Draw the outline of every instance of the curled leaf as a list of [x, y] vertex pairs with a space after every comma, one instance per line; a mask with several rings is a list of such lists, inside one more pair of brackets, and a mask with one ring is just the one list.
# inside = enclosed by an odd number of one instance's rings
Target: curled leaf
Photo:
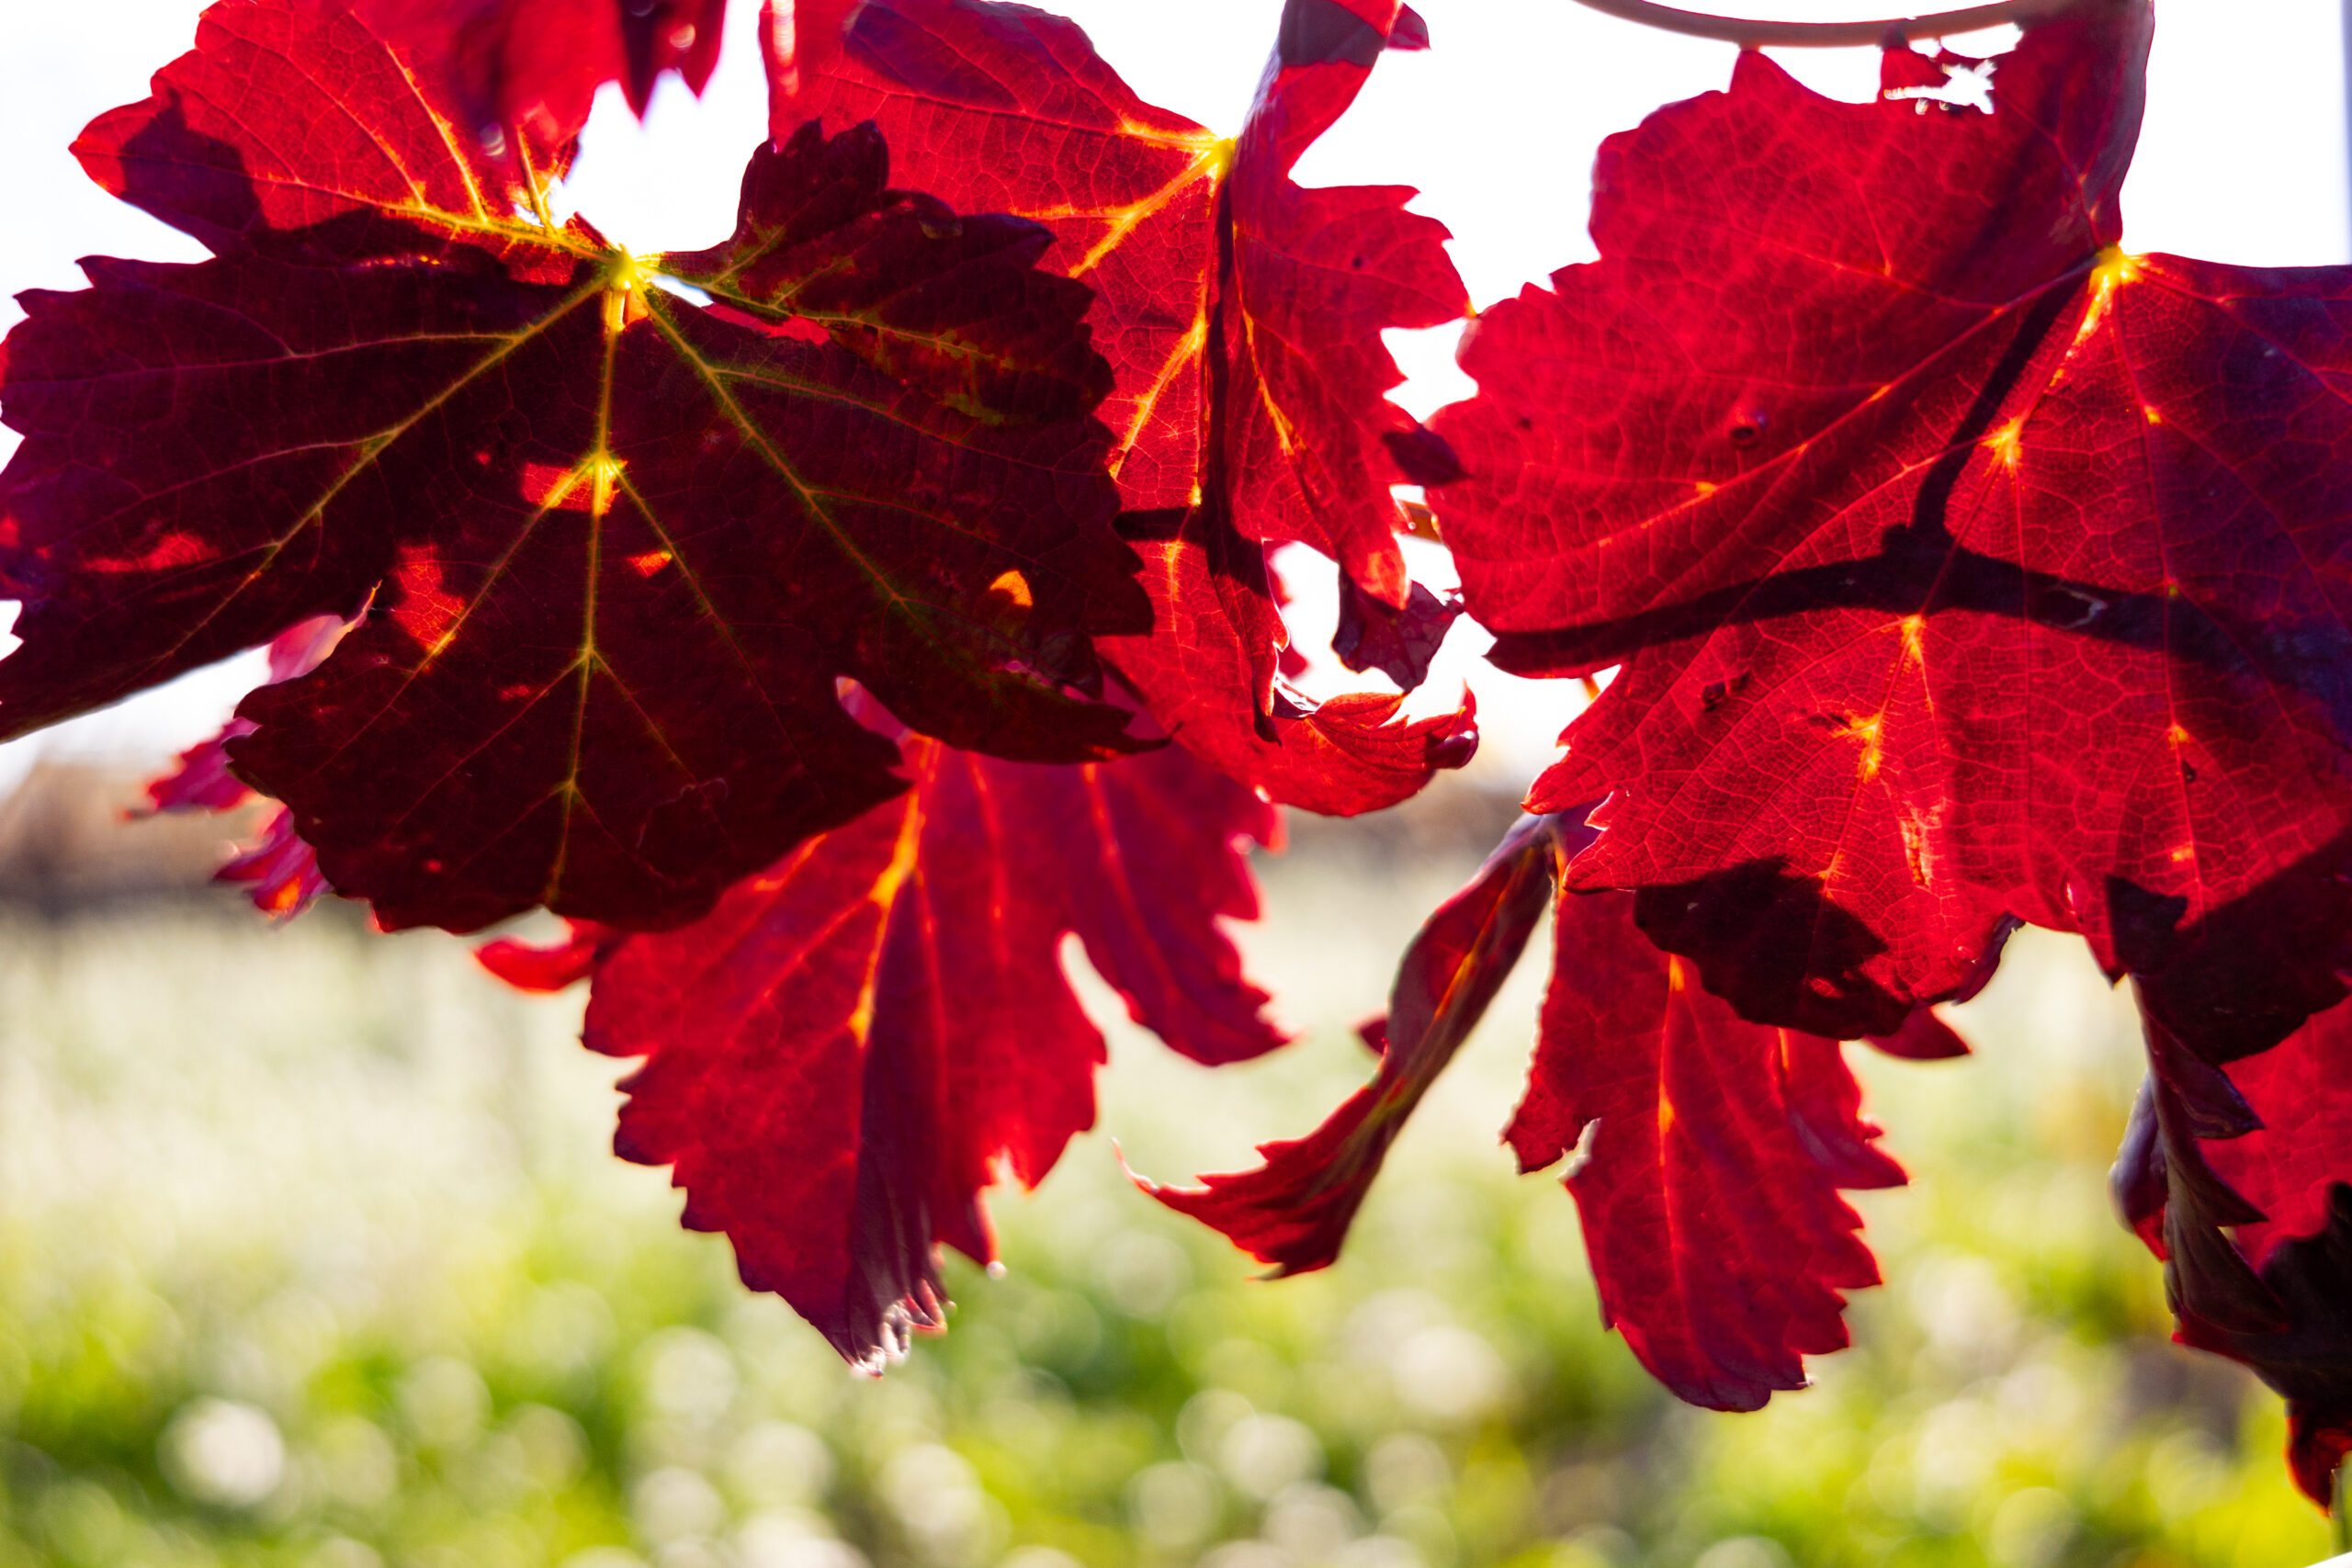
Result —
[[1408, 1117], [1479, 1021], [1521, 954], [1551, 895], [1560, 856], [1561, 825], [1553, 818], [1529, 817], [1515, 825], [1471, 882], [1430, 916], [1401, 959], [1385, 1021], [1366, 1027], [1365, 1037], [1381, 1054], [1376, 1075], [1305, 1138], [1260, 1145], [1262, 1165], [1250, 1171], [1206, 1176], [1196, 1190], [1144, 1184], [1159, 1201], [1215, 1228], [1282, 1276], [1322, 1269], [1335, 1260], [1351, 1221]]
[[1395, 609], [1362, 591], [1342, 571], [1339, 586], [1340, 614], [1332, 647], [1345, 668], [1359, 671], [1377, 668], [1406, 692], [1421, 685], [1450, 626], [1463, 610], [1458, 595], [1438, 596], [1416, 581], [1404, 609]]
[[2177, 1317], [2177, 1339], [2245, 1363], [2288, 1401], [2290, 1469], [2305, 1495], [2327, 1508], [2335, 1472], [2352, 1446], [2352, 1003], [2314, 1015], [2279, 1044], [2220, 1071], [2171, 1039], [2159, 1015], [2145, 1014], [2152, 1066], [2112, 1179], [2122, 1217], [2165, 1263], [2166, 1296]]

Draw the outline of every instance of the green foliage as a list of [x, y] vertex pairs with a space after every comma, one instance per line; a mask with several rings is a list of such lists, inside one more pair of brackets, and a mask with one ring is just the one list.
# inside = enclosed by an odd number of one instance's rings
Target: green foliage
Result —
[[[2324, 1554], [2325, 1529], [2280, 1472], [2276, 1407], [2235, 1367], [2171, 1348], [2154, 1275], [2109, 1213], [2102, 1180], [2134, 1075], [2128, 1008], [2057, 940], [2021, 941], [1992, 993], [1954, 1016], [1982, 1053], [1971, 1063], [1857, 1062], [1915, 1185], [1863, 1200], [1892, 1283], [1856, 1299], [1856, 1349], [1815, 1363], [1820, 1385], [1747, 1417], [1677, 1405], [1600, 1325], [1570, 1202], [1549, 1179], [1516, 1180], [1491, 1134], [1508, 1114], [1535, 997], [1518, 982], [1415, 1123], [1335, 1269], [1276, 1284], [1252, 1282], [1231, 1250], [1125, 1186], [1104, 1138], [1084, 1140], [1034, 1201], [999, 1202], [1005, 1278], [951, 1268], [955, 1328], [876, 1382], [857, 1378], [778, 1301], [741, 1292], [721, 1239], [682, 1233], [662, 1176], [605, 1156], [614, 1067], [571, 1044], [579, 1000], [516, 998], [441, 936], [372, 937], [334, 910], [272, 932], [213, 910], [152, 909], [107, 919], [10, 920], [0, 946], [0, 1564], [666, 1568], [1597, 1568], [1897, 1564], [1897, 1568], [2293, 1568]], [[1296, 1052], [1210, 1075], [1120, 1027], [1103, 1122], [1138, 1168], [1161, 1178], [1241, 1164], [1253, 1139], [1294, 1134], [1371, 1063], [1348, 1031], [1412, 919], [1463, 867], [1349, 865], [1317, 853], [1269, 865], [1277, 916], [1253, 960], [1312, 1037]]]

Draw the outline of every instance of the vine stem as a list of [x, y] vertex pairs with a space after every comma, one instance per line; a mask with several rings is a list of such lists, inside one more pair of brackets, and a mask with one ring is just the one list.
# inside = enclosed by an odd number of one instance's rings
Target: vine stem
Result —
[[1608, 15], [1667, 31], [1736, 43], [1744, 48], [1878, 46], [1893, 36], [1906, 39], [1958, 34], [2008, 24], [2041, 20], [2070, 8], [2077, 0], [2007, 0], [1913, 17], [1833, 23], [1818, 23], [1738, 18], [1685, 10], [1644, 0], [1577, 0], [1581, 5]]

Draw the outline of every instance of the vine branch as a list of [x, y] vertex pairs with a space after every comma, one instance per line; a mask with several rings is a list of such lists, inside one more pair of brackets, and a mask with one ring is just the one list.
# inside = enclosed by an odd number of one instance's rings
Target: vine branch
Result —
[[2041, 20], [2071, 7], [2077, 0], [2007, 0], [1913, 17], [1833, 23], [1820, 23], [1737, 18], [1686, 10], [1645, 0], [1577, 0], [1591, 9], [1642, 25], [1690, 36], [1734, 42], [1744, 48], [1876, 46], [1896, 37], [1906, 39], [1962, 33], [2008, 24]]

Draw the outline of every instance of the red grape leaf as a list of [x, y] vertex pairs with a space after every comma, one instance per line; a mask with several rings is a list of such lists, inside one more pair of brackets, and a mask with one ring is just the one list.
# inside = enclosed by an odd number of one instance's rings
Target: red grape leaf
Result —
[[937, 1245], [987, 1260], [991, 1241], [978, 1201], [1001, 1159], [1033, 1186], [1093, 1117], [1091, 1077], [1104, 1047], [1061, 975], [1059, 947], [1070, 931], [1139, 1020], [1184, 1054], [1209, 1064], [1245, 1059], [1282, 1043], [1218, 921], [1258, 912], [1241, 840], [1272, 841], [1280, 824], [1272, 808], [1174, 748], [1106, 765], [1011, 764], [916, 739], [906, 746], [915, 787], [727, 892], [709, 917], [674, 931], [632, 937], [585, 930], [537, 965], [509, 945], [483, 954], [497, 971], [537, 987], [594, 968], [585, 1041], [606, 1054], [648, 1057], [629, 1080], [616, 1147], [627, 1158], [674, 1167], [690, 1225], [729, 1235], [747, 1285], [779, 1292], [851, 1360], [876, 1366], [911, 1326], [938, 1323]]
[[1395, 609], [1361, 590], [1342, 571], [1339, 583], [1339, 616], [1332, 647], [1344, 667], [1358, 671], [1377, 668], [1405, 691], [1414, 690], [1424, 682], [1449, 628], [1463, 610], [1458, 593], [1439, 596], [1416, 581], [1406, 607]]
[[1046, 225], [1057, 241], [1046, 263], [1093, 288], [1093, 341], [1113, 367], [1115, 387], [1101, 412], [1117, 437], [1111, 463], [1128, 507], [1185, 505], [1198, 482], [1204, 417], [1204, 343], [1213, 304], [1216, 194], [1231, 150], [1201, 126], [1139, 101], [1070, 21], [1029, 8], [968, 0], [872, 0], [854, 7], [841, 36], [798, 10], [770, 14], [771, 131], [782, 138], [810, 118], [834, 130], [871, 119], [884, 133], [901, 179], [959, 209], [1015, 213]]
[[1198, 1190], [1143, 1184], [1159, 1201], [1215, 1228], [1282, 1276], [1329, 1266], [1391, 1145], [1419, 1100], [1469, 1034], [1523, 951], [1551, 896], [1561, 854], [1558, 818], [1529, 817], [1517, 823], [1470, 883], [1430, 915], [1400, 962], [1386, 1020], [1365, 1028], [1365, 1038], [1382, 1052], [1377, 1074], [1305, 1138], [1260, 1145], [1262, 1165], [1250, 1171], [1205, 1176]]
[[[311, 849], [296, 833], [289, 812], [274, 802], [251, 843], [240, 847], [215, 874], [215, 881], [251, 885], [249, 898], [262, 912], [280, 920], [293, 918], [329, 890]], [[156, 812], [231, 810], [255, 797], [250, 787], [230, 771], [227, 742], [254, 729], [251, 720], [232, 716], [219, 733], [181, 753], [173, 771], [150, 782], [145, 788]], [[273, 639], [266, 651], [270, 684], [307, 673], [325, 659], [348, 628], [342, 619], [330, 615], [301, 622]]]
[[1562, 895], [1555, 916], [1555, 961], [1527, 1094], [1506, 1134], [1526, 1172], [1574, 1154], [1566, 1183], [1576, 1198], [1604, 1313], [1645, 1367], [1681, 1399], [1716, 1409], [1755, 1410], [1775, 1391], [1805, 1386], [1802, 1358], [1846, 1347], [1842, 1291], [1878, 1283], [1876, 1265], [1858, 1235], [1861, 1222], [1837, 1190], [1901, 1185], [1904, 1172], [1873, 1145], [1878, 1131], [1860, 1118], [1860, 1092], [1835, 1041], [1747, 1021], [1696, 985], [1689, 962], [1656, 949], [1635, 925], [1628, 894]]
[[[1386, 39], [1386, 49], [1408, 52], [1425, 51], [1430, 47], [1430, 41], [1426, 20], [1408, 5], [1398, 6]], [[1373, 13], [1374, 7], [1367, 6], [1363, 9], [1367, 16]]]
[[[1525, 1172], [1572, 1156], [1566, 1183], [1577, 1200], [1605, 1313], [1646, 1367], [1682, 1398], [1720, 1409], [1757, 1409], [1773, 1390], [1804, 1386], [1803, 1357], [1846, 1345], [1840, 1291], [1877, 1283], [1876, 1268], [1838, 1190], [1901, 1185], [1904, 1171], [1875, 1146], [1878, 1130], [1860, 1117], [1860, 1093], [1834, 1041], [1747, 1022], [1690, 983], [1689, 964], [1649, 944], [1634, 921], [1628, 894], [1561, 895], [1555, 900], [1555, 965], [1527, 1094], [1506, 1134]], [[1202, 1220], [1285, 1275], [1329, 1264], [1403, 1122], [1479, 1020], [1526, 945], [1564, 863], [1592, 839], [1572, 813], [1522, 820], [1468, 886], [1431, 915], [1400, 963], [1377, 1075], [1305, 1139], [1263, 1145], [1257, 1170], [1206, 1177], [1201, 1189], [1150, 1188], [1162, 1202]]]
[[[1568, 758], [1535, 792], [1537, 807], [1613, 791], [1604, 836], [1569, 874], [1576, 887], [1644, 887], [1646, 928], [1749, 1014], [1838, 1035], [1883, 1031], [1960, 983], [2001, 914], [2085, 933], [2109, 969], [2166, 970], [2201, 948], [2245, 958], [2230, 1007], [2177, 996], [2177, 1020], [2214, 1060], [2260, 1048], [2338, 996], [2340, 952], [2257, 912], [2266, 900], [2324, 899], [2352, 813], [2345, 775], [2352, 585], [2337, 569], [2352, 513], [2345, 270], [2259, 271], [2118, 252], [2117, 193], [2138, 128], [2149, 23], [2145, 4], [2100, 0], [2039, 26], [1996, 64], [1990, 112], [1903, 97], [1849, 106], [1812, 96], [1759, 53], [1742, 54], [1730, 90], [1669, 107], [1603, 147], [1592, 227], [1601, 256], [1481, 315], [1463, 353], [1481, 393], [1433, 420], [1472, 474], [1432, 495], [1476, 615], [1501, 635], [1497, 661], [1524, 673], [1571, 674], [1623, 660], [1623, 671], [1567, 737]], [[1900, 93], [1940, 73], [1918, 54], [1891, 51], [1886, 79]]]
[[2234, 1240], [2258, 1269], [2289, 1237], [2314, 1235], [2326, 1228], [2332, 1211], [2330, 1190], [2338, 1182], [2352, 1181], [2352, 1009], [2340, 1007], [2316, 1016], [2273, 1050], [2231, 1064], [2226, 1076], [2261, 1124], [2239, 1136], [2207, 1144], [2204, 1154], [2219, 1176], [2265, 1214], [2265, 1220], [2238, 1225]]
[[[1890, 1034], [1869, 1037], [1870, 1043], [1883, 1053], [1901, 1059], [1928, 1061], [1951, 1059], [1968, 1055], [1970, 1050], [1963, 1041], [1928, 1008], [1917, 1008], [1899, 1029]], [[1967, 1000], [1967, 991], [1953, 999]]]
[[1150, 635], [1102, 637], [1099, 648], [1159, 722], [1179, 741], [1233, 778], [1253, 784], [1277, 802], [1329, 814], [1350, 815], [1384, 808], [1418, 793], [1437, 769], [1461, 767], [1476, 753], [1476, 704], [1465, 690], [1463, 705], [1453, 713], [1400, 722], [1398, 694], [1361, 692], [1316, 704], [1277, 681], [1273, 657], [1284, 639], [1262, 547], [1239, 537], [1213, 503], [1186, 510], [1124, 513], [1118, 526], [1145, 562], [1141, 579], [1156, 617]]
[[[230, 810], [254, 797], [251, 788], [229, 771], [227, 740], [252, 730], [251, 721], [232, 717], [216, 735], [181, 752], [173, 770], [145, 785], [153, 812]], [[344, 620], [328, 615], [300, 623], [273, 638], [266, 649], [268, 683], [276, 683], [307, 672], [324, 659], [347, 628]]]
[[2152, 1015], [2149, 1021], [2151, 1068], [2112, 1179], [2124, 1217], [2165, 1263], [2167, 1298], [2178, 1318], [2177, 1339], [2245, 1362], [2288, 1401], [2290, 1468], [2305, 1494], [2326, 1507], [2335, 1470], [2352, 1449], [2352, 1003], [2311, 1017], [2278, 1046], [2230, 1066], [2225, 1076], [2180, 1045]]
[[497, 256], [534, 281], [560, 282], [573, 271], [567, 245], [513, 220], [518, 211], [542, 209], [548, 183], [567, 172], [573, 149], [561, 139], [525, 137], [507, 158], [491, 159], [454, 122], [449, 82], [424, 60], [385, 42], [333, 0], [237, 0], [203, 12], [194, 50], [155, 73], [151, 98], [103, 114], [85, 129], [72, 149], [91, 178], [112, 194], [194, 237], [218, 254], [254, 251], [307, 263], [431, 256], [445, 246]]
[[[1778, 1088], [1800, 1142], [1832, 1187], [1842, 1190], [1867, 1190], [1907, 1185], [1908, 1177], [1902, 1166], [1876, 1145], [1884, 1130], [1861, 1114], [1861, 1087], [1846, 1064], [1841, 1043], [1779, 1029]], [[1815, 1187], [1810, 1200], [1825, 1212], [1830, 1204], [1818, 1176], [1809, 1169], [1804, 1176]], [[1939, 1021], [1952, 1047], [1944, 1057], [1966, 1054], [1966, 1047]], [[1884, 1053], [1884, 1043], [1871, 1042]]]
[[[774, 334], [652, 287], [656, 270], [575, 224], [559, 231], [514, 215], [515, 187], [450, 128], [452, 111], [414, 67], [330, 4], [237, 0], [209, 12], [196, 50], [159, 75], [155, 98], [100, 119], [82, 144], [95, 174], [222, 253], [197, 266], [91, 261], [92, 291], [25, 296], [29, 316], [8, 338], [2, 407], [26, 439], [0, 482], [0, 580], [28, 604], [0, 677], [0, 713], [10, 734], [110, 701], [323, 614], [368, 615], [315, 673], [254, 693], [240, 711], [258, 728], [228, 746], [241, 776], [287, 804], [336, 888], [374, 901], [381, 922], [472, 928], [534, 905], [635, 927], [692, 919], [729, 882], [901, 789], [894, 750], [842, 711], [835, 678], [854, 676], [919, 729], [1006, 755], [1073, 761], [1129, 750], [1126, 711], [1065, 694], [1099, 681], [1087, 633], [1141, 629], [1148, 610], [1114, 534], [1101, 426], [1072, 412], [1069, 340], [1083, 340], [1084, 289], [1029, 266], [1044, 235], [1011, 218], [944, 219], [936, 204], [892, 191], [875, 132], [808, 133], [754, 157], [743, 234], [793, 233], [775, 276], [821, 269], [821, 244], [794, 215], [822, 214], [841, 262], [865, 265], [866, 293], [831, 288], [809, 335]], [[1043, 402], [959, 412], [886, 371], [902, 283], [919, 291], [941, 279], [1063, 326], [986, 340], [961, 400], [1016, 389]], [[690, 258], [724, 275], [733, 249]]]
[[1163, 726], [1195, 751], [1280, 801], [1329, 812], [1393, 805], [1476, 746], [1469, 715], [1397, 725], [1385, 698], [1346, 698], [1317, 709], [1272, 685], [1286, 635], [1251, 546], [1297, 537], [1324, 549], [1385, 604], [1408, 602], [1390, 480], [1425, 480], [1443, 448], [1385, 398], [1400, 378], [1377, 336], [1384, 326], [1437, 325], [1462, 313], [1464, 295], [1434, 221], [1405, 213], [1401, 186], [1304, 191], [1287, 178], [1291, 163], [1354, 97], [1396, 17], [1384, 0], [1294, 0], [1285, 7], [1276, 61], [1238, 144], [1138, 100], [1068, 20], [983, 0], [869, 0], [849, 18], [773, 14], [767, 38], [778, 136], [812, 116], [831, 127], [873, 118], [890, 141], [902, 179], [956, 205], [1032, 217], [1057, 235], [1046, 261], [1094, 288], [1093, 342], [1110, 359], [1115, 383], [1102, 412], [1117, 434], [1113, 461], [1157, 612], [1151, 634], [1105, 646], [1114, 663]]
[[320, 871], [314, 851], [299, 837], [290, 811], [279, 805], [267, 812], [253, 842], [240, 848], [215, 874], [215, 881], [250, 885], [247, 898], [263, 913], [279, 920], [291, 919], [332, 889]]
[[[154, 812], [231, 810], [254, 797], [249, 786], [231, 773], [225, 742], [232, 735], [249, 731], [250, 724], [232, 718], [222, 731], [180, 752], [171, 771], [152, 780], [144, 786]], [[319, 618], [340, 626], [330, 617]]]
[[459, 123], [494, 148], [510, 126], [558, 144], [571, 139], [585, 124], [596, 88], [618, 79], [632, 109], [642, 116], [659, 74], [674, 68], [693, 92], [700, 94], [718, 62], [728, 0], [360, 0], [356, 8], [380, 35], [403, 50], [435, 62], [465, 115]]
[[[1204, 442], [1222, 439], [1236, 526], [1248, 538], [1314, 544], [1384, 601], [1402, 606], [1408, 587], [1388, 485], [1402, 479], [1382, 438], [1419, 428], [1385, 396], [1403, 378], [1378, 338], [1384, 327], [1437, 327], [1464, 314], [1467, 297], [1443, 250], [1444, 228], [1402, 209], [1412, 191], [1386, 186], [1305, 190], [1288, 178], [1297, 156], [1353, 101], [1398, 17], [1394, 0], [1287, 0], [1269, 74], [1236, 143], [1138, 99], [1069, 20], [983, 0], [871, 0], [854, 10], [839, 39], [818, 36], [801, 20], [769, 27], [776, 136], [814, 117], [833, 129], [872, 118], [889, 141], [902, 179], [961, 209], [1007, 212], [1036, 220], [1057, 236], [1048, 263], [1095, 288], [1094, 340], [1111, 360], [1117, 384], [1102, 411], [1119, 438], [1114, 462], [1127, 507], [1147, 510], [1188, 505], [1204, 483]], [[1213, 361], [1221, 355], [1229, 369], [1222, 436], [1212, 436]]]
[[1035, 267], [1054, 240], [1039, 224], [996, 216], [966, 219], [928, 195], [913, 197], [913, 222], [894, 209], [874, 210], [876, 196], [888, 183], [890, 162], [879, 139], [860, 130], [851, 141], [865, 163], [856, 177], [812, 186], [789, 148], [816, 141], [820, 128], [804, 123], [788, 141], [756, 149], [745, 175], [736, 231], [726, 243], [702, 252], [667, 254], [661, 265], [756, 321], [783, 322], [796, 332], [815, 326], [866, 361], [983, 422], [1001, 422], [1011, 410], [1031, 421], [1084, 418], [1112, 389], [1111, 367], [1069, 324], [1091, 305], [1084, 286]]
[[1222, 283], [1217, 321], [1224, 339], [1223, 403], [1215, 434], [1233, 493], [1234, 523], [1246, 536], [1275, 543], [1297, 538], [1333, 558], [1367, 594], [1395, 608], [1404, 608], [1411, 587], [1395, 535], [1400, 520], [1390, 484], [1427, 481], [1427, 468], [1398, 457], [1400, 443], [1416, 457], [1428, 439], [1418, 423], [1385, 398], [1404, 378], [1379, 338], [1381, 329], [1439, 327], [1466, 313], [1467, 293], [1445, 253], [1443, 225], [1403, 210], [1416, 192], [1407, 186], [1301, 187], [1288, 176], [1298, 157], [1354, 100], [1396, 20], [1398, 7], [1375, 0], [1287, 0], [1275, 55], [1235, 150], [1228, 197], [1231, 263]]
[[2259, 1118], [2223, 1071], [2204, 1061], [2152, 1019], [2143, 1016], [2150, 1069], [2110, 1180], [2125, 1220], [2166, 1265], [2167, 1297], [2177, 1313], [2235, 1331], [2269, 1333], [2284, 1326], [2279, 1303], [2222, 1229], [2259, 1222], [2263, 1213], [2222, 1180], [2205, 1156], [2203, 1140], [2239, 1137], [2259, 1126]]
[[2287, 1325], [2272, 1332], [2232, 1331], [2193, 1315], [2183, 1315], [2176, 1333], [2177, 1340], [2245, 1362], [2287, 1402], [2289, 1467], [2301, 1491], [2324, 1508], [2330, 1506], [2335, 1473], [2352, 1453], [2352, 1186], [2340, 1181], [2331, 1188], [2327, 1221], [2315, 1234], [2285, 1239], [2274, 1249], [2260, 1276]]

